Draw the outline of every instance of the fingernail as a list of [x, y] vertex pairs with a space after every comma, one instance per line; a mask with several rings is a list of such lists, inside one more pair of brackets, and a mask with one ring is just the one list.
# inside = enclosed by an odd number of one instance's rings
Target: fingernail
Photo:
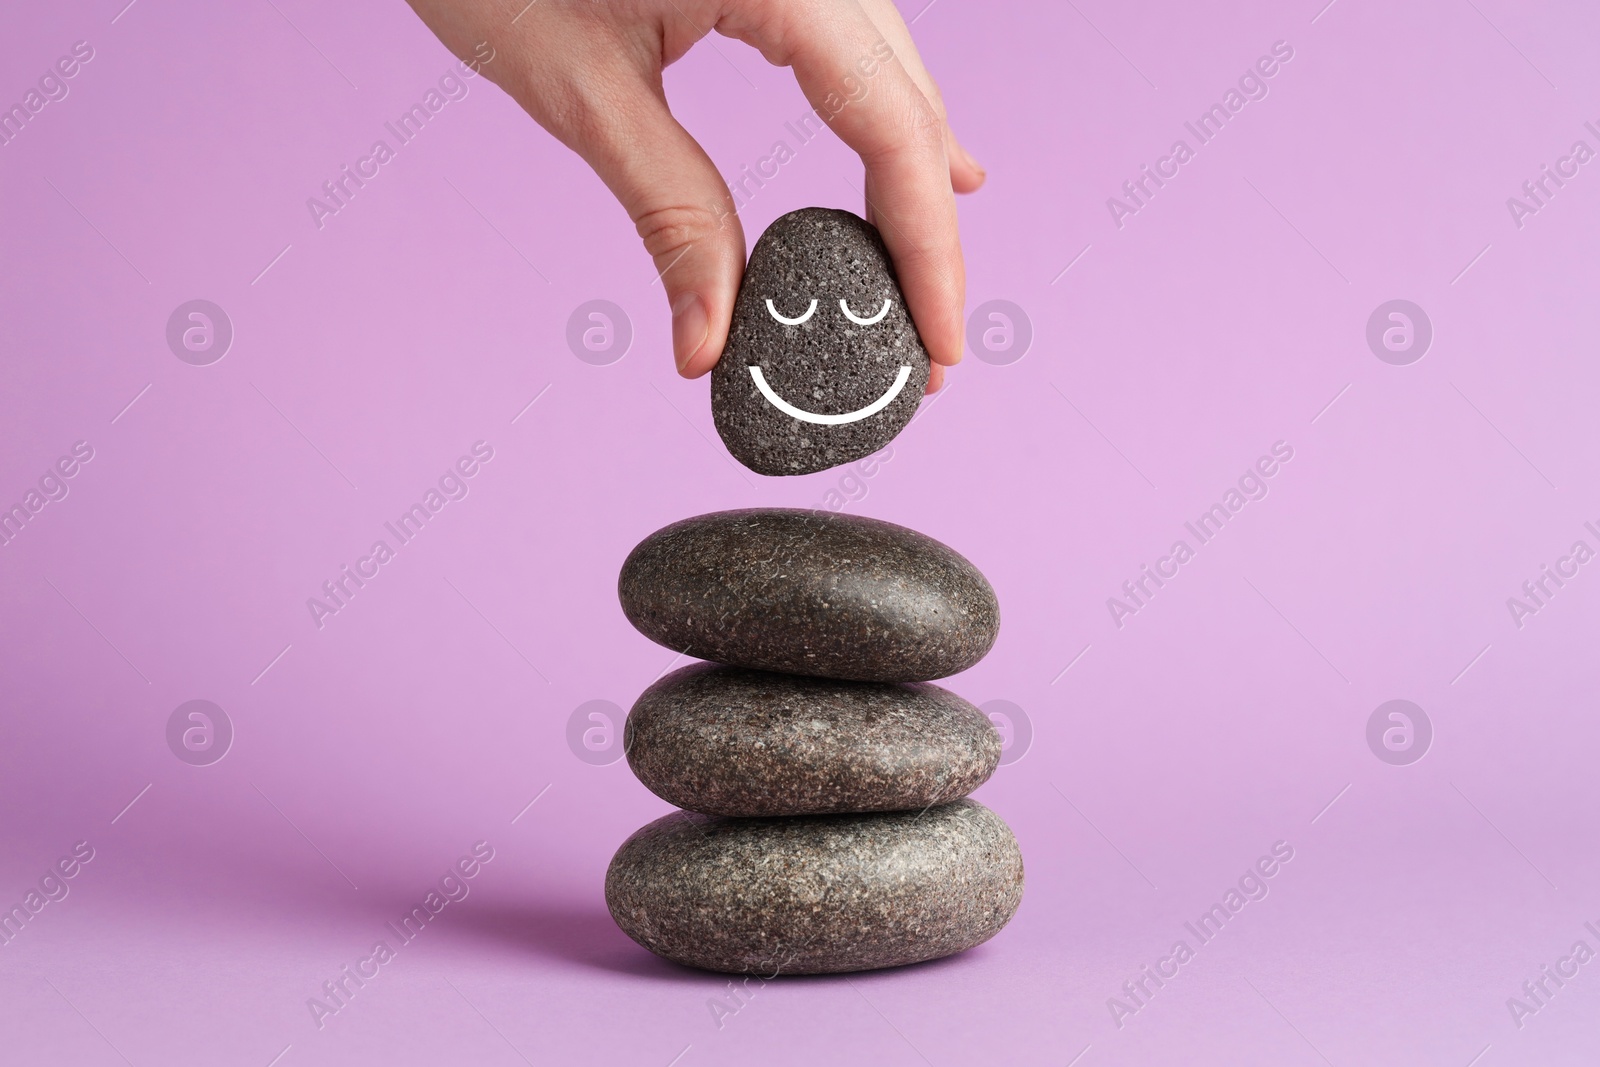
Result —
[[957, 147], [963, 156], [968, 165], [978, 171], [980, 175], [986, 175], [986, 170], [980, 162], [967, 150], [965, 146], [958, 143]]
[[686, 292], [679, 295], [671, 304], [673, 341], [676, 365], [681, 373], [705, 343], [708, 333], [708, 317], [705, 304], [695, 292]]

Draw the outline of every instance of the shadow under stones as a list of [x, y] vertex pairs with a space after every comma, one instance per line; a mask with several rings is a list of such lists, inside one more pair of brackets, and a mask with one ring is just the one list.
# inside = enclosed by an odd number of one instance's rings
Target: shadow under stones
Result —
[[659, 958], [627, 937], [617, 926], [603, 905], [587, 906], [575, 903], [530, 903], [518, 905], [485, 900], [476, 906], [467, 905], [450, 922], [457, 936], [477, 938], [539, 958], [584, 966], [608, 972], [660, 979], [691, 977], [699, 973]]
[[[450, 922], [456, 936], [473, 938], [548, 961], [557, 961], [617, 974], [697, 984], [725, 982], [738, 977], [693, 968], [657, 956], [624, 935], [604, 907], [576, 903], [531, 903], [520, 905], [486, 901], [475, 907], [466, 907]], [[777, 976], [780, 982], [804, 984], [842, 983], [847, 979], [866, 981], [893, 974], [931, 976], [959, 968], [989, 954], [987, 943], [941, 959], [877, 970], [831, 974]]]

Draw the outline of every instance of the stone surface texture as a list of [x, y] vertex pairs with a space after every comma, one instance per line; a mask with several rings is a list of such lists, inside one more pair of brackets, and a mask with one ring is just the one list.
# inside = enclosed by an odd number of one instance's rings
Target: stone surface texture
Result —
[[929, 683], [905, 684], [835, 681], [698, 663], [681, 669], [653, 684], [634, 705], [626, 723], [624, 738], [628, 762], [638, 779], [660, 797], [677, 806], [712, 815], [766, 816], [920, 809], [962, 798], [991, 777], [1001, 755], [1001, 738], [985, 714], [951, 692]]
[[649, 536], [629, 554], [619, 577], [619, 598], [628, 620], [647, 637], [684, 655], [757, 669], [862, 681], [925, 682], [953, 674], [976, 664], [991, 649], [1000, 625], [995, 593], [979, 571], [963, 557], [934, 539], [900, 526], [865, 517], [790, 509], [750, 509], [714, 513], [676, 522]]
[[[871, 224], [847, 211], [809, 207], [780, 217], [762, 235], [751, 254], [735, 306], [728, 343], [710, 378], [713, 421], [730, 452], [744, 465], [763, 475], [797, 475], [821, 470], [867, 456], [894, 438], [915, 414], [929, 376], [929, 357], [914, 326], [881, 237]], [[866, 409], [892, 389], [903, 366], [910, 376], [884, 409], [843, 425], [819, 425], [783, 412], [761, 393], [749, 370], [756, 365], [778, 398], [813, 415], [842, 415]], [[887, 313], [871, 326], [853, 323], [840, 307], [841, 298], [857, 318], [873, 319], [888, 301]], [[816, 309], [797, 326], [779, 322], [766, 305], [769, 299], [780, 316], [798, 320], [815, 299]]]
[[766, 975], [847, 972], [913, 963], [947, 956], [988, 940], [1012, 918], [1021, 899], [1025, 872], [1014, 835], [997, 814], [969, 799], [920, 812], [729, 819], [678, 811], [641, 828], [622, 845], [608, 868], [605, 891], [609, 910], [622, 930], [650, 951], [684, 964], [715, 971]]

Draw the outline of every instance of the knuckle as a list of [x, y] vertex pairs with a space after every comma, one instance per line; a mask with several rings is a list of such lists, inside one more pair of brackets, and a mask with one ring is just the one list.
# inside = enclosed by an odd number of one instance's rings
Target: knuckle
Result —
[[910, 144], [918, 148], [942, 147], [944, 139], [945, 121], [940, 111], [927, 99], [918, 94], [917, 98], [910, 102], [903, 120], [904, 131]]
[[646, 210], [634, 219], [636, 229], [648, 253], [653, 257], [679, 254], [690, 246], [709, 237], [720, 227], [720, 216], [710, 207], [674, 205]]

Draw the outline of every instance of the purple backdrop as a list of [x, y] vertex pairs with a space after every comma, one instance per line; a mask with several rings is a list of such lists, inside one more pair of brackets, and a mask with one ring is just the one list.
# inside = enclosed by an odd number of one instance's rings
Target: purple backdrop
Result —
[[[501, 1063], [1313, 1063], [1579, 1064], [1600, 1050], [1600, 867], [1594, 854], [1600, 452], [1594, 445], [1595, 238], [1600, 229], [1598, 17], [1587, 5], [1471, 0], [1022, 5], [943, 0], [905, 14], [989, 185], [961, 205], [976, 348], [879, 464], [782, 481], [743, 472], [714, 436], [705, 386], [672, 373], [664, 298], [627, 219], [593, 176], [486, 81], [446, 78], [454, 61], [401, 3], [101, 1], [12, 7], [0, 38], [0, 105], [19, 104], [0, 150], [5, 388], [0, 398], [0, 506], [23, 508], [4, 528], [0, 908], [18, 907], [0, 947], [2, 1043], [17, 1062], [170, 1064]], [[604, 864], [629, 832], [668, 809], [631, 777], [586, 701], [626, 706], [673, 658], [631, 630], [614, 600], [615, 574], [629, 547], [661, 524], [703, 511], [758, 505], [840, 507], [924, 530], [972, 558], [998, 589], [1005, 623], [993, 654], [950, 686], [975, 702], [1010, 701], [1008, 762], [978, 795], [1016, 828], [1029, 869], [1021, 912], [993, 942], [953, 960], [893, 972], [729, 986], [653, 958], [613, 928], [601, 899]], [[747, 234], [803, 205], [857, 206], [858, 164], [829, 134], [802, 145], [786, 125], [808, 109], [791, 78], [740, 44], [713, 37], [667, 75], [675, 110], [729, 176], [787, 144], [794, 154], [745, 204]], [[335, 213], [306, 207], [433, 87], [444, 106]], [[390, 928], [476, 846], [479, 858], [414, 942]], [[612, 301], [610, 351], [568, 347], [568, 320], [588, 300]], [[407, 544], [384, 528], [433, 489], [442, 507]], [[1229, 920], [1210, 937], [1189, 929], [1218, 902]], [[1275, 846], [1293, 859], [1245, 877]], [[1222, 132], [1197, 126], [1219, 103]]]

